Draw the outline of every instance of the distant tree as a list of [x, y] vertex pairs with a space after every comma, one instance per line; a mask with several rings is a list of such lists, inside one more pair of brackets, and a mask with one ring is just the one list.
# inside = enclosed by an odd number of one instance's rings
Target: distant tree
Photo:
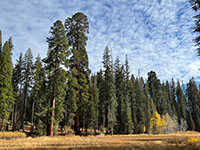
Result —
[[86, 49], [86, 44], [88, 39], [87, 35], [89, 32], [89, 26], [87, 16], [80, 12], [74, 14], [71, 18], [67, 18], [65, 21], [66, 36], [67, 36], [69, 43], [70, 47], [71, 45], [72, 56], [70, 59], [70, 70], [73, 70], [72, 74], [73, 78], [76, 78], [78, 85], [76, 89], [77, 97], [77, 106], [78, 108], [75, 114], [75, 133], [80, 136], [80, 122], [81, 124], [84, 129], [86, 125], [86, 121], [85, 123], [87, 113], [86, 110], [88, 109], [89, 105], [88, 98], [89, 100], [89, 78], [90, 70], [88, 66], [88, 57]]
[[186, 107], [187, 109], [186, 104], [186, 99], [182, 89], [180, 85], [180, 83], [178, 80], [177, 85], [176, 91], [177, 103], [177, 112], [178, 122], [180, 126], [184, 121], [183, 120], [187, 121], [186, 120], [187, 118]]
[[0, 52], [0, 119], [2, 120], [0, 128], [1, 132], [3, 130], [5, 130], [5, 123], [7, 123], [9, 117], [12, 110], [12, 107], [14, 103], [13, 93], [12, 82], [12, 65], [11, 52], [11, 48], [9, 45], [8, 41], [6, 41], [1, 51]]
[[188, 109], [189, 113], [189, 117], [188, 121], [189, 129], [193, 130], [195, 129], [196, 131], [200, 131], [200, 103], [199, 101], [200, 97], [198, 89], [195, 83], [195, 81], [193, 77], [189, 82], [187, 88], [188, 105], [189, 111]]
[[105, 125], [105, 115], [106, 117], [105, 112], [106, 103], [105, 96], [105, 91], [104, 87], [105, 83], [104, 85], [105, 80], [104, 79], [103, 72], [101, 69], [98, 73], [97, 71], [97, 85], [99, 93], [99, 97], [98, 108], [98, 126], [102, 128], [100, 129], [104, 129]]
[[[21, 121], [21, 115], [23, 107], [22, 104], [23, 104], [22, 93], [22, 85], [23, 77], [22, 73], [23, 69], [23, 57], [21, 52], [17, 61], [16, 59], [16, 63], [14, 68], [13, 69], [12, 84], [13, 88], [14, 102], [15, 100], [14, 104], [12, 121], [12, 127], [13, 129], [11, 130], [15, 131], [17, 129], [17, 125], [19, 125], [21, 124], [20, 119]], [[19, 129], [19, 126], [18, 127]]]
[[161, 84], [159, 79], [157, 78], [156, 73], [157, 72], [152, 71], [148, 73], [148, 77], [147, 84], [148, 82], [149, 92], [150, 96], [154, 103], [159, 114], [160, 113], [161, 113], [160, 103], [161, 101]]
[[104, 77], [105, 81], [106, 81], [104, 86], [105, 92], [105, 127], [107, 128], [107, 132], [111, 134], [113, 134], [115, 125], [116, 125], [116, 116], [117, 106], [116, 95], [116, 91], [114, 83], [114, 77], [113, 70], [112, 57], [110, 49], [107, 46], [104, 51], [103, 58], [103, 65], [105, 70], [104, 71]]
[[90, 105], [90, 109], [88, 110], [89, 112], [88, 111], [89, 117], [91, 119], [88, 119], [89, 123], [88, 123], [90, 128], [94, 129], [95, 131], [95, 133], [98, 128], [98, 118], [99, 112], [98, 112], [99, 96], [99, 91], [97, 87], [97, 83], [96, 76], [94, 75], [92, 75], [90, 81], [90, 89], [89, 87], [90, 95], [90, 100], [89, 98]]
[[30, 97], [30, 94], [29, 94], [31, 90], [33, 77], [33, 58], [32, 53], [30, 47], [26, 52], [23, 59], [22, 75], [23, 93], [22, 91], [23, 95], [22, 93], [23, 101], [23, 106], [21, 120], [22, 128], [24, 132], [24, 121], [26, 120], [27, 114], [27, 102]]
[[65, 30], [63, 25], [61, 21], [57, 20], [53, 25], [51, 28], [50, 32], [51, 36], [47, 38], [48, 46], [48, 52], [47, 56], [44, 60], [45, 64], [46, 64], [46, 68], [48, 75], [48, 97], [50, 101], [50, 121], [48, 125], [48, 130], [47, 135], [52, 136], [53, 136], [53, 130], [56, 132], [58, 126], [59, 120], [60, 122], [63, 117], [64, 109], [64, 105], [63, 105], [65, 97], [66, 91], [65, 92], [66, 72], [62, 67], [63, 65], [66, 69], [68, 66], [68, 57], [70, 53], [68, 49], [69, 47], [65, 33]]
[[136, 113], [137, 123], [135, 127], [135, 133], [144, 133], [145, 121], [145, 98], [146, 98], [144, 94], [143, 85], [143, 79], [139, 78], [136, 78], [135, 85], [135, 94], [136, 104], [135, 102], [136, 106], [135, 105], [136, 109]]
[[[32, 130], [34, 131], [35, 131], [37, 135], [46, 135], [47, 123], [47, 118], [48, 104], [46, 96], [46, 86], [45, 73], [40, 56], [38, 55], [36, 59], [36, 61], [34, 65], [34, 72], [33, 81], [34, 79], [33, 87], [31, 93], [31, 120]], [[35, 126], [35, 130], [34, 130], [34, 126]]]
[[177, 107], [176, 92], [176, 88], [175, 83], [173, 77], [171, 82], [170, 89], [170, 96], [171, 94], [170, 100], [172, 112], [172, 117], [177, 117]]

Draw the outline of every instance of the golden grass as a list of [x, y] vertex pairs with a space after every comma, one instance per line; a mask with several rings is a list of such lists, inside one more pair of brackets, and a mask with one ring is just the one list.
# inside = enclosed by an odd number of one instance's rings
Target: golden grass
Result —
[[187, 133], [179, 133], [175, 134], [145, 135], [125, 135], [103, 136], [87, 136], [89, 137], [72, 136], [74, 135], [68, 136], [42, 137], [33, 138], [15, 139], [5, 140], [7, 139], [0, 139], [0, 150], [6, 150], [10, 149], [17, 150], [62, 150], [66, 149], [71, 150], [190, 150], [194, 149], [196, 150], [200, 149], [200, 145], [197, 143], [200, 143], [200, 133], [191, 134]]
[[26, 136], [26, 134], [22, 132], [0, 132], [0, 139], [7, 139], [20, 138], [25, 138]]

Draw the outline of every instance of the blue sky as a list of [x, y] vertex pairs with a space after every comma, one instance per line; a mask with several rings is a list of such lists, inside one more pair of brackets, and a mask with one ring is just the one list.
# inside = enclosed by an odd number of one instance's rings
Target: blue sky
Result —
[[138, 69], [140, 69], [140, 75], [146, 77], [148, 72], [154, 70], [162, 81], [166, 80], [171, 80], [171, 78], [187, 81], [193, 76], [199, 81], [199, 76], [200, 60], [197, 56], [193, 41], [195, 34], [192, 32], [194, 27], [194, 21], [193, 16], [196, 14], [192, 10], [188, 0], [102, 0], [19, 0], [0, 0], [0, 28], [3, 32], [3, 37], [4, 41], [10, 36], [12, 36], [14, 45], [13, 57], [13, 61], [18, 58], [20, 52], [24, 52], [30, 47], [35, 57], [39, 52], [41, 57], [45, 57], [47, 50], [46, 36], [48, 38], [50, 28], [57, 19], [64, 21], [67, 17], [71, 17], [75, 13], [80, 11], [87, 15], [90, 27], [89, 39], [87, 45], [87, 49], [89, 57], [90, 67], [93, 72], [98, 71], [102, 66], [102, 55], [106, 45], [112, 49], [114, 59], [119, 57], [123, 64], [126, 54], [128, 55], [131, 72], [137, 75]]

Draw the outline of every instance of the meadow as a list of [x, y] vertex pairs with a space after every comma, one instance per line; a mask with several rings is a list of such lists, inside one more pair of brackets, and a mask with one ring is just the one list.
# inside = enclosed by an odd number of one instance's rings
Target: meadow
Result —
[[82, 137], [73, 135], [67, 136], [42, 137], [30, 138], [32, 137], [20, 138], [4, 139], [0, 139], [0, 150], [38, 150], [65, 150], [63, 149], [70, 150], [110, 150], [200, 150], [200, 133], [192, 132], [188, 132], [184, 133], [170, 134], [148, 135], [144, 134], [136, 135], [117, 135], [109, 136], [111, 135], [106, 136], [102, 135]]

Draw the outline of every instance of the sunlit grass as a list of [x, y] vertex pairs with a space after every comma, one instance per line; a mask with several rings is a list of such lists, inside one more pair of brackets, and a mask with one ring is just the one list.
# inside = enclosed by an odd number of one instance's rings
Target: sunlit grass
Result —
[[185, 133], [179, 133], [175, 134], [145, 135], [125, 135], [103, 136], [93, 136], [83, 137], [71, 135], [72, 136], [63, 136], [47, 137], [43, 137], [31, 138], [31, 137], [20, 139], [12, 139], [8, 140], [4, 139], [0, 139], [0, 150], [12, 149], [19, 150], [30, 150], [28, 149], [35, 150], [61, 150], [65, 149], [76, 150], [108, 150], [106, 149], [113, 150], [181, 150], [200, 149], [200, 146], [195, 143], [200, 143], [200, 134], [198, 133], [193, 134]]

